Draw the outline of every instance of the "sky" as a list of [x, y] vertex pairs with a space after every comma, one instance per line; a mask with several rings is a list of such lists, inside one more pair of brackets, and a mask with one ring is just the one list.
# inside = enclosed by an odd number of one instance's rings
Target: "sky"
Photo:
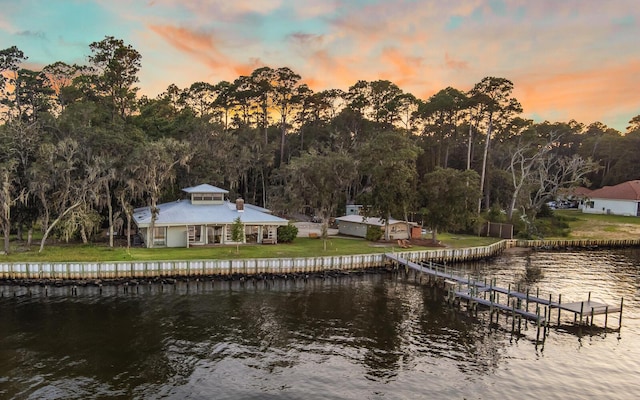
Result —
[[142, 94], [155, 98], [172, 83], [183, 89], [200, 80], [214, 84], [223, 80], [232, 81], [262, 66], [291, 68], [315, 91], [333, 88], [346, 90], [358, 81], [390, 80], [405, 91], [425, 100], [446, 86], [467, 91], [488, 75], [508, 79], [514, 83], [514, 95], [524, 107], [523, 116], [537, 121], [567, 122], [573, 119], [587, 125], [597, 121], [624, 133], [632, 117], [640, 115], [640, 8], [636, 0], [249, 0], [0, 0], [0, 50], [15, 45], [29, 57], [25, 68], [37, 69], [57, 61], [86, 64], [90, 44], [111, 35], [130, 45], [142, 55], [139, 87]]

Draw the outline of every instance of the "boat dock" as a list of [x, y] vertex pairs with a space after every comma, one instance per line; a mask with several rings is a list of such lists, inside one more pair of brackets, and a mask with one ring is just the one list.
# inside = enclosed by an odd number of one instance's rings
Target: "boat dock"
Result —
[[561, 312], [574, 313], [573, 323], [578, 325], [589, 324], [594, 325], [594, 315], [605, 315], [604, 328], [607, 329], [608, 314], [618, 314], [619, 325], [618, 330], [621, 326], [623, 303], [623, 298], [618, 307], [591, 300], [590, 292], [587, 300], [576, 302], [562, 303], [562, 296], [559, 294], [557, 301], [552, 301], [551, 295], [547, 298], [540, 297], [537, 290], [535, 296], [529, 293], [511, 289], [498, 286], [493, 282], [479, 281], [466, 277], [455, 275], [447, 266], [429, 262], [424, 263], [414, 262], [403, 258], [396, 254], [386, 253], [386, 258], [397, 265], [413, 270], [417, 273], [425, 274], [442, 282], [447, 290], [447, 300], [452, 303], [466, 300], [468, 309], [477, 311], [477, 306], [481, 305], [489, 308], [491, 318], [500, 311], [515, 318], [523, 318], [535, 322], [538, 327], [542, 326], [546, 327], [550, 326], [552, 308], [557, 310], [557, 326], [561, 325]]

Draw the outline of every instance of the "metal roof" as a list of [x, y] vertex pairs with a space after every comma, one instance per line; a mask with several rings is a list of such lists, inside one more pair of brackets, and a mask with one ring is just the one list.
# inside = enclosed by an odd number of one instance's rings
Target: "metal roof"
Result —
[[214, 186], [207, 184], [202, 184], [195, 186], [182, 189], [184, 192], [189, 193], [221, 193], [226, 194], [230, 193], [227, 190]]
[[[361, 215], [347, 215], [340, 217], [336, 218], [336, 221], [343, 221], [348, 222], [359, 223], [369, 225], [381, 226], [385, 226], [384, 220], [374, 217], [364, 217]], [[407, 222], [394, 219], [390, 217], [389, 221], [389, 225], [401, 223], [407, 223]], [[414, 223], [410, 223], [411, 225], [416, 224]]]
[[[159, 212], [155, 222], [155, 226], [222, 224], [232, 224], [237, 217], [245, 224], [251, 224], [262, 225], [266, 224], [277, 225], [286, 225], [289, 221], [261, 211], [265, 210], [259, 207], [245, 205], [244, 212], [237, 212], [235, 203], [227, 201], [221, 204], [193, 204], [188, 200], [180, 200], [172, 202], [158, 205]], [[143, 207], [135, 210], [133, 215], [135, 223], [140, 227], [148, 227], [151, 222], [151, 213], [149, 207]]]

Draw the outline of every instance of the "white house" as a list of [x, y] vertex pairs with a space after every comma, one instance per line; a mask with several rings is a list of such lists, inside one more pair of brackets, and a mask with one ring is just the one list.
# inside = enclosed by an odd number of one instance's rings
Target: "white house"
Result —
[[595, 190], [587, 194], [587, 198], [582, 206], [582, 212], [596, 214], [609, 214], [631, 216], [640, 216], [640, 180], [632, 180], [613, 186], [606, 186], [600, 189]]
[[[340, 234], [365, 238], [366, 236], [368, 226], [379, 226], [384, 233], [386, 225], [384, 221], [376, 217], [364, 217], [360, 215], [346, 215], [335, 219], [338, 225], [338, 230]], [[407, 239], [411, 238], [411, 232], [407, 230], [408, 222], [392, 219], [389, 220], [389, 238], [393, 240], [398, 239]], [[409, 223], [409, 226], [415, 226], [415, 223]]]
[[167, 247], [184, 247], [213, 244], [236, 244], [232, 240], [232, 226], [238, 216], [245, 227], [242, 243], [277, 243], [277, 227], [288, 225], [288, 221], [270, 214], [269, 210], [256, 206], [244, 203], [243, 199], [238, 199], [233, 203], [226, 198], [228, 191], [208, 184], [203, 184], [198, 186], [182, 189], [189, 195], [189, 199], [180, 199], [173, 202], [161, 204], [157, 206], [158, 211], [152, 232], [151, 225], [152, 214], [149, 207], [134, 209], [133, 219], [144, 242], [146, 247]]

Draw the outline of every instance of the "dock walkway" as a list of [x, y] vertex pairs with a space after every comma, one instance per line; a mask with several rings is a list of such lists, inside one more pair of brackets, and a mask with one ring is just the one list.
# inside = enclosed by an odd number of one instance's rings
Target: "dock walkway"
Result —
[[[386, 258], [397, 264], [402, 265], [413, 270], [443, 280], [448, 289], [449, 300], [466, 300], [471, 308], [480, 305], [489, 307], [492, 313], [497, 310], [534, 321], [539, 325], [544, 324], [548, 325], [552, 309], [557, 309], [558, 326], [560, 322], [561, 311], [566, 311], [574, 314], [574, 323], [578, 322], [582, 325], [583, 317], [590, 317], [592, 325], [594, 315], [605, 315], [605, 330], [607, 322], [607, 315], [612, 314], [619, 314], [619, 322], [621, 327], [623, 303], [622, 299], [619, 307], [592, 301], [589, 292], [589, 298], [585, 301], [565, 303], [561, 303], [562, 295], [558, 296], [558, 302], [553, 302], [551, 296], [547, 298], [531, 295], [528, 291], [525, 293], [498, 286], [491, 282], [479, 281], [466, 277], [459, 276], [447, 270], [447, 266], [430, 262], [422, 264], [405, 259], [396, 254], [386, 253]], [[500, 302], [500, 294], [506, 295], [506, 303]], [[535, 305], [536, 312], [529, 311], [530, 304]]]

